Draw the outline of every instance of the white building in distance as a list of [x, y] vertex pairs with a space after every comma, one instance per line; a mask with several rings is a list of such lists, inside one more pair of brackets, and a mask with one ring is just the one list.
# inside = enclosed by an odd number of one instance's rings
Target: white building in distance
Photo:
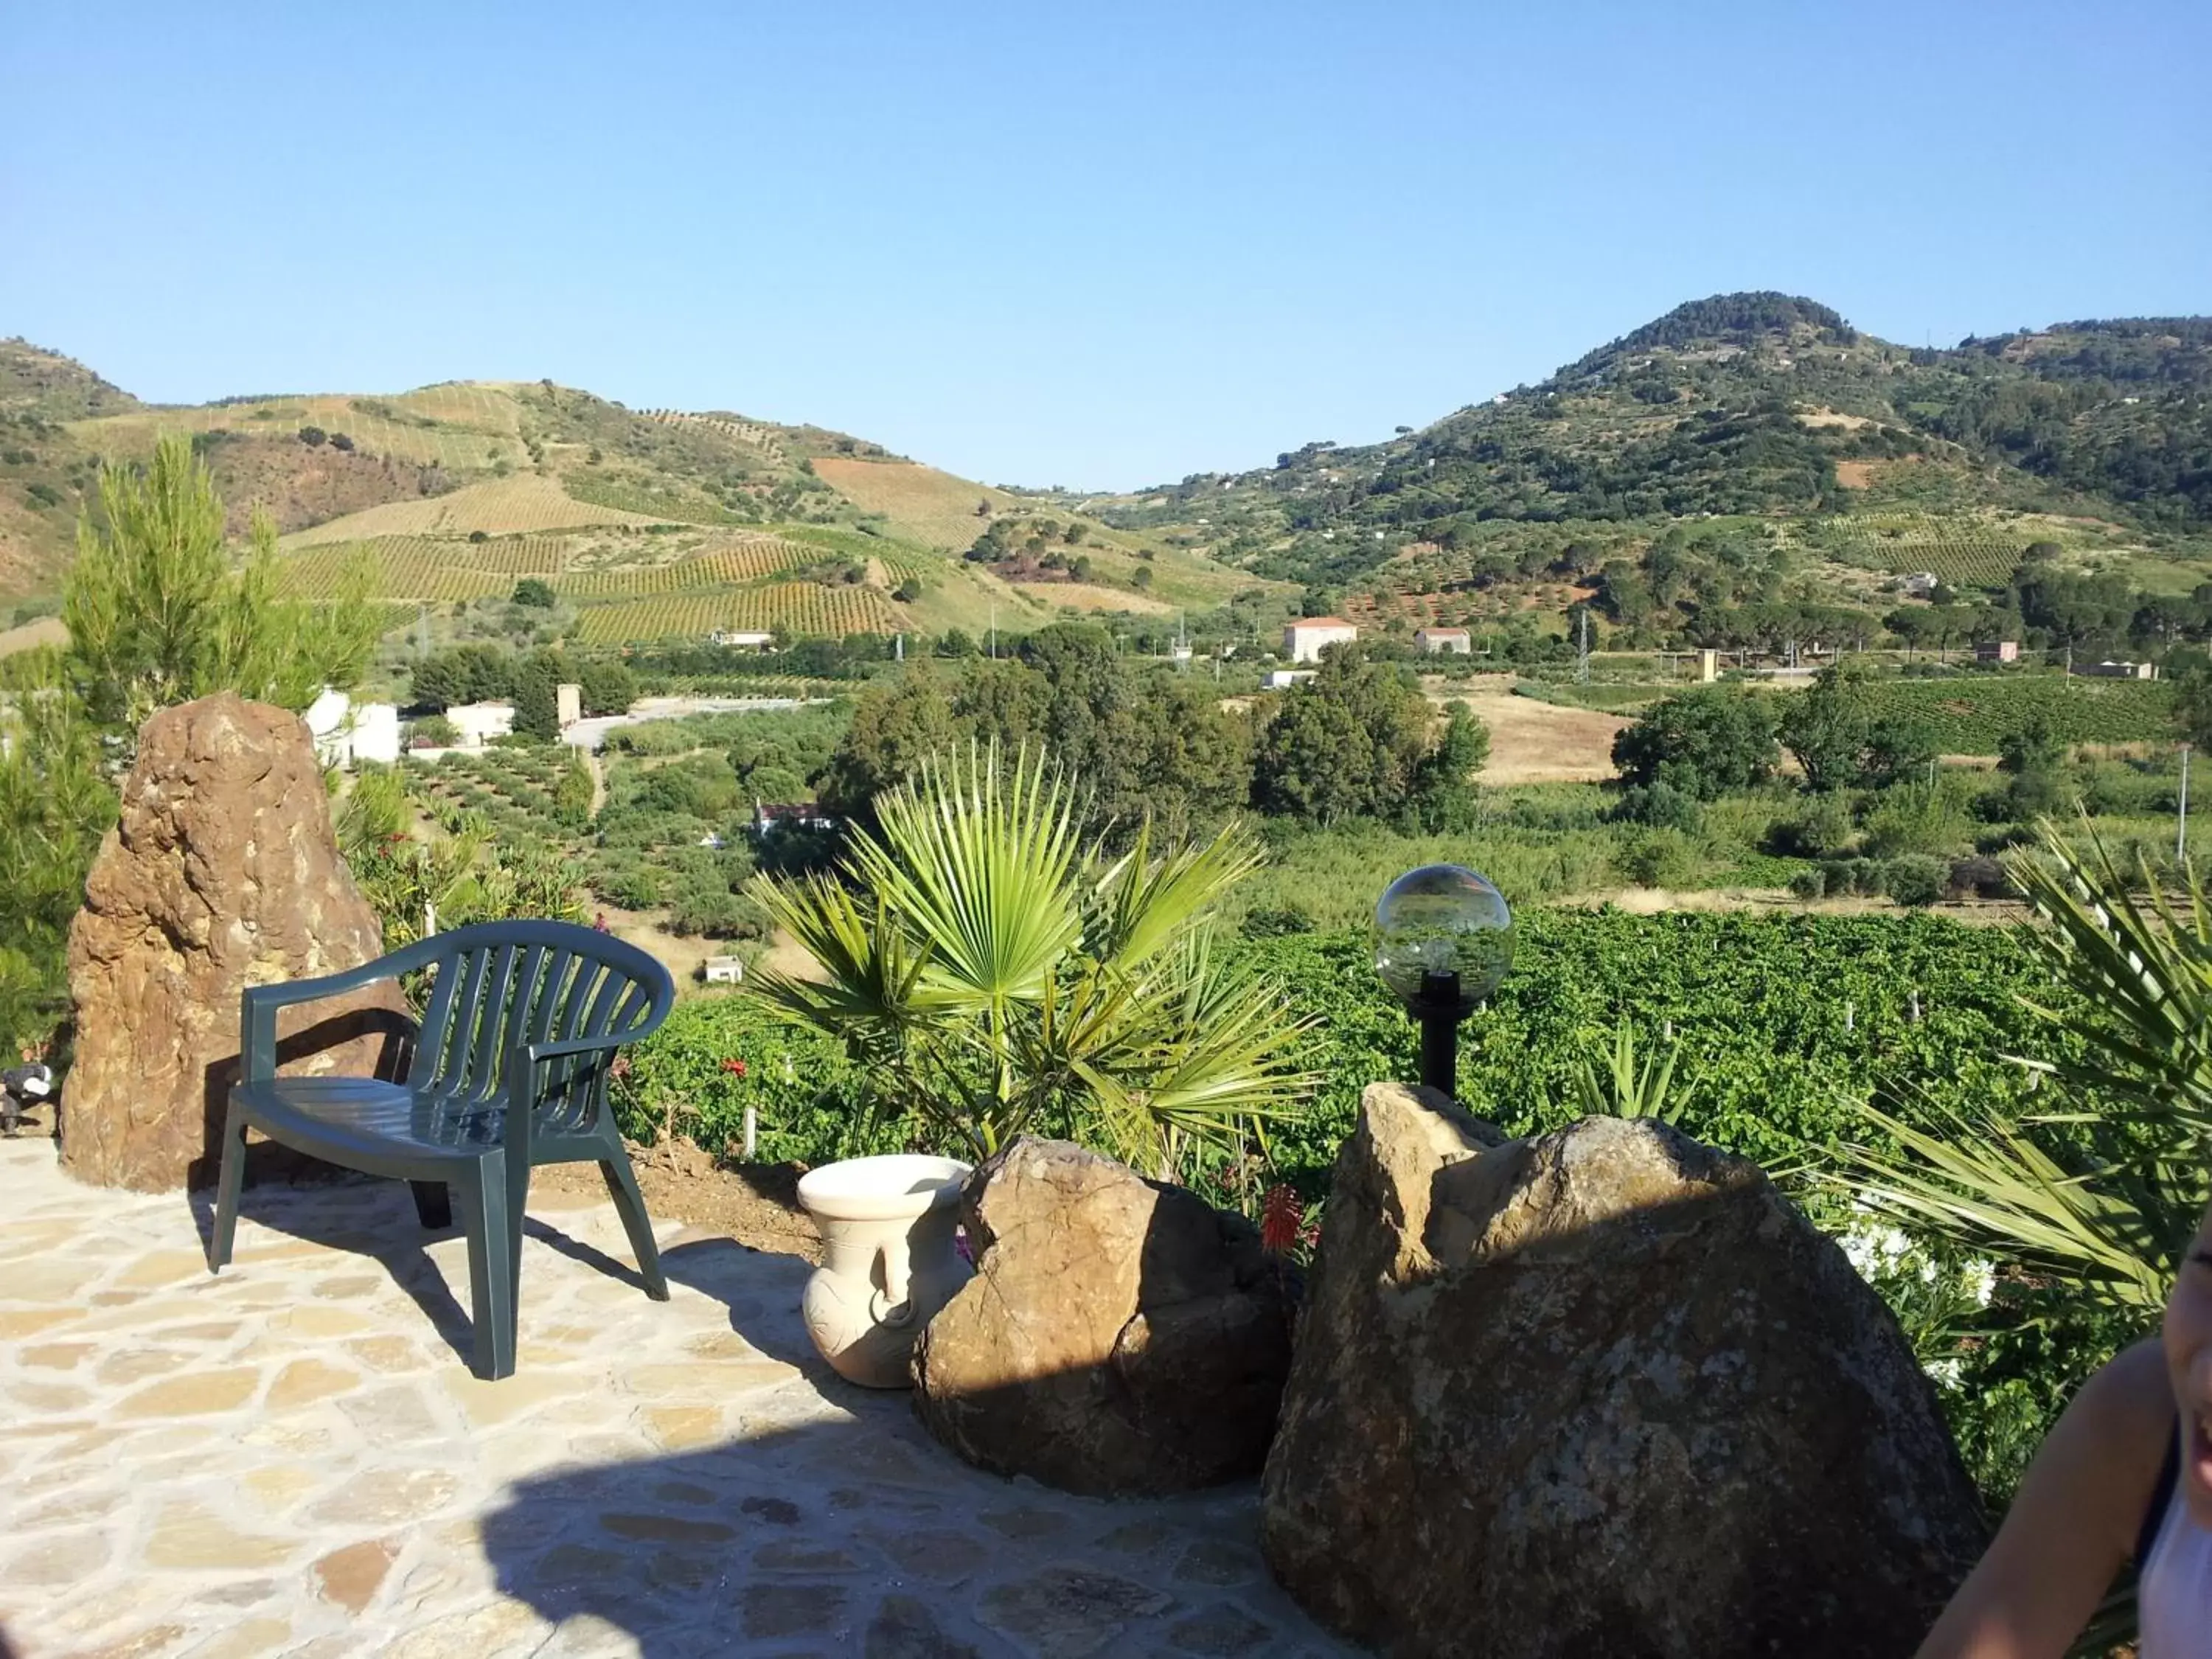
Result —
[[446, 718], [452, 723], [459, 735], [460, 747], [480, 747], [493, 738], [512, 735], [515, 712], [512, 704], [505, 702], [487, 702], [453, 706], [446, 711]]
[[764, 647], [772, 643], [774, 636], [771, 631], [744, 629], [716, 629], [708, 635], [708, 643], [720, 647]]
[[398, 706], [386, 703], [355, 704], [348, 695], [326, 686], [304, 714], [320, 764], [325, 767], [337, 766], [351, 769], [357, 763], [396, 763], [400, 756], [400, 731]]
[[1416, 646], [1424, 652], [1432, 654], [1445, 653], [1472, 654], [1471, 634], [1466, 628], [1425, 628], [1416, 630], [1413, 636]]
[[1358, 628], [1342, 617], [1326, 616], [1297, 619], [1285, 626], [1284, 632], [1284, 653], [1292, 663], [1318, 662], [1322, 650], [1329, 645], [1357, 641]]

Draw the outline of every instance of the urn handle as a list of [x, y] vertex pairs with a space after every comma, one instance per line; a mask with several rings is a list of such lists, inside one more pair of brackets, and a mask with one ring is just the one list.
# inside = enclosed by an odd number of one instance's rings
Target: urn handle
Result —
[[870, 1318], [876, 1323], [897, 1328], [911, 1322], [915, 1310], [908, 1291], [905, 1241], [902, 1239], [880, 1244], [876, 1254], [869, 1307]]

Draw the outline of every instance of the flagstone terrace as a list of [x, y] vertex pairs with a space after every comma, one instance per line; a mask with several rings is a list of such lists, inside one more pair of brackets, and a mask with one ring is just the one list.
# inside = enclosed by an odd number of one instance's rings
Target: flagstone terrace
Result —
[[797, 1312], [808, 1263], [663, 1224], [672, 1303], [641, 1297], [612, 1207], [546, 1192], [535, 1198], [524, 1252], [519, 1374], [495, 1383], [468, 1374], [464, 1240], [421, 1231], [404, 1187], [391, 1182], [248, 1190], [233, 1267], [210, 1278], [202, 1259], [205, 1200], [94, 1190], [63, 1176], [46, 1139], [0, 1142], [0, 1651], [22, 1659], [390, 1656], [908, 1656], [1317, 1655], [1341, 1653], [1270, 1583], [1256, 1548], [1256, 1496], [1249, 1486], [1177, 1501], [1096, 1502], [978, 1474], [936, 1448], [915, 1424], [907, 1399], [844, 1384], [812, 1353]]

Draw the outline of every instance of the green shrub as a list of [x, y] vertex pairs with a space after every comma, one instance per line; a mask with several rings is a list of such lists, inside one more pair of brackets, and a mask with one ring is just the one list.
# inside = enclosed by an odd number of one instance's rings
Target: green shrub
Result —
[[1950, 866], [1947, 860], [1920, 854], [1908, 854], [1889, 860], [1884, 870], [1884, 888], [1888, 896], [1899, 904], [1921, 908], [1936, 902], [1942, 896], [1949, 883]]
[[1662, 780], [1646, 785], [1632, 784], [1623, 790], [1618, 811], [1620, 819], [1652, 827], [1674, 830], [1694, 836], [1702, 828], [1703, 816], [1697, 798]]
[[1650, 831], [1618, 857], [1621, 869], [1635, 884], [1648, 888], [1675, 887], [1689, 880], [1695, 872], [1697, 860], [1692, 842], [1679, 830], [1662, 828]]
[[1805, 902], [1817, 901], [1825, 896], [1826, 890], [1826, 878], [1822, 867], [1812, 866], [1797, 872], [1790, 877], [1790, 890], [1794, 897]]
[[1819, 859], [1832, 859], [1847, 852], [1856, 838], [1856, 827], [1849, 799], [1839, 793], [1831, 793], [1814, 797], [1796, 817], [1776, 823], [1772, 838], [1774, 850], [1784, 854]]

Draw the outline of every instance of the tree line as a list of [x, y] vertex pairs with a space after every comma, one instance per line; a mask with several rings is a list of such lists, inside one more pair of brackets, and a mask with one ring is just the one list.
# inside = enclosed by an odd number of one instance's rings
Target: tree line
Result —
[[866, 823], [878, 794], [916, 776], [927, 756], [974, 744], [1043, 750], [1086, 791], [1086, 828], [1095, 834], [1127, 835], [1148, 817], [1173, 835], [1202, 830], [1244, 809], [1322, 826], [1362, 816], [1425, 830], [1462, 829], [1474, 819], [1474, 775], [1487, 755], [1487, 730], [1462, 705], [1441, 722], [1408, 669], [1373, 660], [1355, 645], [1330, 647], [1313, 678], [1255, 706], [1220, 699], [1209, 680], [1133, 668], [1103, 629], [1059, 623], [1027, 636], [1006, 659], [964, 659], [951, 669], [921, 661], [858, 699], [850, 727], [816, 781], [825, 807]]

